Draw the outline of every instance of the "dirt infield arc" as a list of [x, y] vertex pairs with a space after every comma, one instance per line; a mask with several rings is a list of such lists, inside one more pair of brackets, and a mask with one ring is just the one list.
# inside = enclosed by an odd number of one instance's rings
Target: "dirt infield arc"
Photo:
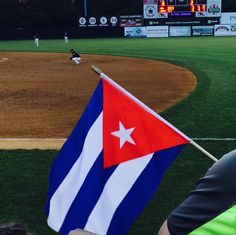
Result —
[[[196, 83], [196, 79], [193, 73], [181, 67], [158, 61], [123, 57], [96, 55], [82, 55], [82, 63], [77, 66], [71, 63], [69, 59], [69, 54], [55, 53], [0, 53], [0, 60], [0, 105], [1, 109], [0, 118], [0, 138], [35, 138], [65, 138], [69, 135], [87, 104], [92, 93], [98, 83], [99, 77], [91, 70], [90, 66], [95, 65], [114, 80], [154, 110], [160, 112], [186, 97], [195, 89]], [[0, 141], [0, 148], [10, 148], [9, 141]], [[42, 148], [39, 141], [35, 141], [39, 144], [33, 144], [32, 148]], [[50, 148], [50, 144], [46, 146], [45, 148]], [[18, 144], [16, 148], [20, 148]]]

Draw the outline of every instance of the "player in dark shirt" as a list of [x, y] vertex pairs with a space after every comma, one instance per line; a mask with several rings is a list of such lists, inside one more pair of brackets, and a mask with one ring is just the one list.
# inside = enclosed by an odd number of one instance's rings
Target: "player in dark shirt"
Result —
[[199, 180], [196, 187], [182, 203], [175, 209], [171, 213], [159, 231], [158, 235], [232, 235], [236, 235], [236, 150], [235, 150], [225, 155], [208, 170], [204, 177]]
[[70, 59], [76, 64], [80, 64], [81, 60], [81, 58], [79, 54], [80, 53], [75, 52], [72, 48], [70, 51], [71, 52], [71, 56]]

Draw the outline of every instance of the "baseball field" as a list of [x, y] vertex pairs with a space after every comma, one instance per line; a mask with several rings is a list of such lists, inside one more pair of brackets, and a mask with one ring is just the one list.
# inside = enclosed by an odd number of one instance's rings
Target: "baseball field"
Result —
[[[236, 37], [195, 37], [191, 38], [143, 39], [94, 39], [70, 40], [68, 45], [62, 40], [41, 40], [40, 45], [37, 49], [32, 41], [0, 41], [0, 104], [1, 108], [0, 119], [0, 138], [66, 138], [79, 118], [98, 80], [98, 76], [90, 70], [90, 65], [95, 64], [106, 73], [175, 126], [198, 143], [217, 158], [236, 147], [236, 70], [235, 66], [236, 56]], [[43, 210], [47, 195], [47, 181], [50, 168], [58, 150], [30, 150], [22, 149], [11, 150], [1, 147], [0, 154], [0, 223], [16, 222], [24, 224], [29, 231], [37, 235], [55, 234], [47, 225]], [[214, 163], [189, 144], [181, 153], [167, 172], [161, 186], [130, 231], [129, 235], [155, 235], [160, 225], [171, 210], [183, 200], [196, 183], [197, 179]], [[78, 66], [73, 65], [70, 60], [68, 51], [73, 48], [82, 54], [82, 63]]]

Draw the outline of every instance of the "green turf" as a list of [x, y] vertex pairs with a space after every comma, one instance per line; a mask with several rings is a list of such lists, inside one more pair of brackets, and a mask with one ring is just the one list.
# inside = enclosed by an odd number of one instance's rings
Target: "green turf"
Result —
[[25, 226], [32, 232], [36, 234], [49, 234], [50, 230], [47, 226], [43, 212], [44, 206], [47, 196], [47, 183], [49, 171], [52, 161], [52, 160], [56, 153], [53, 151], [24, 151], [17, 150], [15, 151], [0, 151], [0, 205], [1, 203], [0, 211], [1, 215], [0, 219], [0, 223], [7, 223], [12, 222], [21, 223]]
[[[236, 37], [195, 37], [189, 38], [147, 39], [96, 39], [70, 40], [69, 45], [64, 44], [63, 40], [41, 40], [40, 47], [36, 48], [33, 41], [0, 41], [0, 51], [29, 51], [52, 52], [63, 52], [67, 53], [70, 48], [77, 50], [81, 53], [106, 54], [148, 58], [167, 61], [190, 69], [198, 76], [198, 88], [184, 101], [171, 108], [161, 115], [190, 137], [235, 138], [236, 130], [236, 107], [236, 69], [235, 65], [236, 57]], [[48, 171], [56, 152], [52, 151], [0, 151], [0, 179], [1, 183], [0, 196], [0, 215], [0, 223], [11, 221], [21, 222], [27, 225], [31, 231], [38, 235], [51, 234], [48, 229], [42, 212], [46, 196]], [[130, 235], [155, 235], [160, 224], [171, 210], [184, 198], [189, 190], [194, 187], [196, 181], [212, 163], [201, 153], [192, 146], [188, 146], [181, 154], [168, 172], [158, 192], [130, 231]], [[201, 145], [218, 158], [223, 154], [235, 148], [236, 141], [199, 141]]]

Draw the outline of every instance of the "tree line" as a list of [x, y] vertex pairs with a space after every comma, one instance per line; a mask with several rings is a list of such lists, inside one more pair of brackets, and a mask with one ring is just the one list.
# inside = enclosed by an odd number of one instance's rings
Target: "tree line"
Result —
[[[60, 27], [71, 28], [75, 27], [78, 17], [84, 16], [85, 2], [87, 3], [87, 14], [90, 16], [96, 16], [127, 15], [143, 15], [143, 1], [141, 0], [94, 0], [0, 0], [0, 28], [35, 28]], [[223, 0], [222, 7], [222, 12], [229, 12], [236, 11], [236, 0]]]

